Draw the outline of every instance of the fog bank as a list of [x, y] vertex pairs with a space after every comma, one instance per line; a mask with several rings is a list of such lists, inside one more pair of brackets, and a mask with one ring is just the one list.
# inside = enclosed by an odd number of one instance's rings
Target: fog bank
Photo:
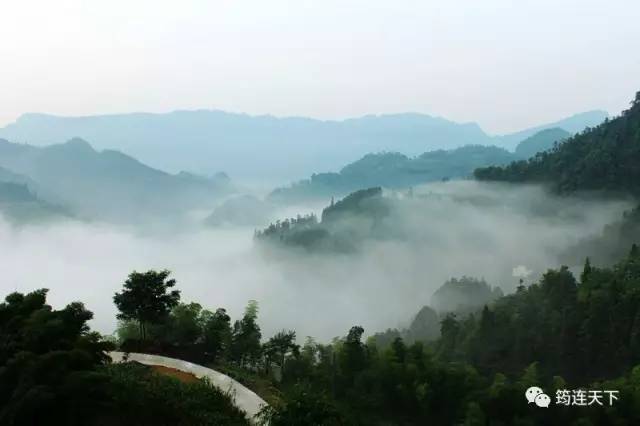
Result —
[[395, 204], [384, 225], [395, 232], [387, 238], [362, 241], [355, 254], [315, 254], [302, 251], [265, 251], [253, 246], [253, 228], [198, 228], [160, 234], [141, 233], [111, 226], [73, 222], [13, 227], [4, 221], [0, 221], [0, 255], [4, 262], [4, 275], [0, 287], [2, 297], [13, 291], [27, 292], [37, 288], [50, 288], [49, 300], [56, 308], [74, 300], [82, 301], [96, 314], [92, 326], [104, 334], [113, 332], [116, 321], [112, 297], [132, 270], [171, 269], [185, 302], [196, 301], [209, 309], [227, 307], [233, 319], [239, 318], [248, 299], [256, 299], [260, 305], [259, 321], [266, 337], [281, 328], [296, 329], [300, 341], [306, 334], [324, 340], [343, 334], [354, 324], [362, 325], [370, 333], [405, 323], [421, 306], [428, 304], [434, 290], [450, 277], [466, 275], [485, 278], [490, 285], [498, 285], [508, 292], [514, 288], [521, 275], [530, 283], [547, 268], [557, 266], [557, 254], [585, 236], [599, 233], [604, 225], [617, 219], [631, 204], [627, 201], [605, 201], [586, 198], [558, 198], [547, 195], [540, 187], [495, 185], [472, 182], [448, 182], [415, 187], [413, 198], [405, 197]]

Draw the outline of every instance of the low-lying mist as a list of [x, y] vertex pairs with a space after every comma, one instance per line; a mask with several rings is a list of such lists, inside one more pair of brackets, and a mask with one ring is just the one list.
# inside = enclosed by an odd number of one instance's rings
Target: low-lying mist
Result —
[[[74, 222], [16, 227], [0, 221], [0, 251], [4, 264], [0, 293], [25, 292], [44, 287], [50, 289], [49, 300], [56, 307], [75, 300], [83, 301], [94, 314], [93, 327], [104, 333], [113, 333], [116, 323], [112, 297], [132, 270], [171, 269], [185, 302], [196, 301], [210, 309], [226, 307], [234, 319], [240, 316], [247, 301], [254, 298], [260, 305], [259, 320], [265, 337], [282, 328], [297, 330], [299, 340], [308, 334], [322, 340], [345, 334], [350, 326], [360, 324], [369, 333], [404, 324], [424, 305], [429, 303], [432, 294], [446, 279], [464, 275], [482, 278], [508, 292], [513, 290], [522, 276], [528, 284], [548, 268], [558, 266], [558, 254], [586, 236], [599, 233], [604, 225], [618, 219], [631, 205], [628, 200], [606, 201], [586, 197], [560, 198], [549, 195], [541, 187], [497, 185], [463, 181], [432, 184], [413, 189], [413, 196], [393, 194], [387, 196], [401, 198], [386, 219], [385, 227], [394, 230], [391, 238], [363, 240], [353, 254], [310, 253], [303, 250], [266, 250], [253, 244], [253, 228], [221, 228], [201, 227], [178, 231], [151, 233], [105, 225]], [[311, 205], [308, 210], [300, 209], [301, 214], [317, 211]], [[282, 216], [291, 214], [290, 207]]]

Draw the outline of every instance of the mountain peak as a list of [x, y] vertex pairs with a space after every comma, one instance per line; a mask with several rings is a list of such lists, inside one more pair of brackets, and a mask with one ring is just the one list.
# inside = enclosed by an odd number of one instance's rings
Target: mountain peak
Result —
[[78, 137], [74, 137], [63, 144], [62, 145], [68, 148], [76, 150], [79, 150], [95, 152], [93, 148], [87, 141], [83, 139]]

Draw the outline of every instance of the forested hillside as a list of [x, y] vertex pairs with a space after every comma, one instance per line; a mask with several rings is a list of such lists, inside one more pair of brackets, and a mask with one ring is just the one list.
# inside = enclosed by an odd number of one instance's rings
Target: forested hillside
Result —
[[426, 152], [414, 158], [398, 153], [388, 153], [368, 154], [359, 160], [344, 167], [337, 173], [321, 173], [312, 175], [310, 179], [297, 182], [288, 187], [277, 188], [270, 194], [269, 199], [281, 202], [293, 202], [310, 199], [342, 196], [356, 190], [377, 186], [388, 188], [403, 188], [434, 181], [471, 177], [475, 168], [491, 165], [503, 165], [512, 161], [517, 157], [504, 149], [493, 146], [468, 145], [457, 149]]
[[624, 192], [636, 195], [640, 194], [640, 91], [628, 109], [619, 116], [574, 136], [550, 150], [539, 154], [528, 160], [517, 161], [503, 167], [497, 166], [477, 169], [474, 174], [477, 179], [484, 180], [515, 182], [539, 182], [548, 184], [556, 191], [562, 193], [570, 193], [578, 191], [604, 191], [617, 193]]
[[[560, 194], [595, 192], [607, 196], [623, 195], [633, 197], [636, 201], [640, 193], [640, 91], [628, 108], [619, 116], [556, 144], [552, 149], [538, 154], [530, 159], [513, 162], [507, 166], [480, 168], [474, 172], [475, 177], [482, 181], [503, 181], [517, 183], [541, 183], [546, 185], [553, 191]], [[589, 256], [604, 264], [611, 264], [623, 254], [631, 244], [640, 242], [640, 218], [637, 208], [626, 213], [617, 221], [600, 230], [591, 237], [580, 241], [562, 255], [562, 261], [573, 264], [580, 259]]]
[[58, 425], [71, 426], [137, 426], [248, 425], [247, 421], [225, 393], [202, 382], [187, 383], [162, 375], [143, 365], [129, 364], [110, 365], [105, 351], [113, 349], [115, 345], [102, 339], [99, 334], [91, 331], [87, 323], [94, 316], [82, 303], [76, 302], [58, 310], [46, 303], [47, 290], [37, 290], [27, 294], [11, 293], [0, 306], [0, 328], [2, 339], [0, 347], [0, 424], [8, 426]]
[[[365, 330], [357, 324], [331, 343], [319, 343], [309, 336], [303, 344], [297, 343], [295, 329], [283, 330], [264, 340], [259, 323], [257, 302], [250, 301], [242, 317], [233, 322], [223, 307], [211, 312], [197, 303], [182, 303], [168, 271], [133, 272], [114, 298], [121, 319], [118, 344], [124, 349], [164, 354], [210, 365], [231, 375], [257, 391], [271, 404], [262, 411], [259, 421], [272, 426], [323, 425], [507, 425], [605, 425], [634, 424], [640, 421], [639, 353], [640, 301], [640, 252], [636, 246], [613, 268], [598, 268], [587, 261], [578, 279], [566, 268], [548, 271], [539, 282], [497, 299], [474, 312], [451, 312], [439, 316], [431, 308], [422, 308], [405, 331], [390, 330], [365, 339]], [[49, 424], [88, 425], [137, 425], [246, 424], [240, 412], [232, 406], [226, 395], [202, 382], [186, 384], [135, 364], [106, 365], [103, 350], [113, 348], [85, 325], [92, 315], [78, 302], [57, 311], [45, 304], [46, 290], [26, 294], [11, 293], [0, 307], [0, 324], [9, 342], [0, 352], [0, 420], [7, 425], [37, 424], [45, 419]], [[541, 386], [555, 401], [571, 389], [597, 390], [601, 395], [596, 404], [566, 408], [561, 401], [543, 409], [527, 404], [523, 394], [531, 386]], [[479, 287], [467, 279], [455, 285]], [[616, 390], [614, 399], [604, 390]]]
[[374, 187], [354, 192], [334, 203], [333, 199], [330, 205], [323, 209], [320, 222], [314, 214], [287, 219], [273, 223], [261, 231], [256, 231], [254, 237], [257, 242], [275, 243], [284, 247], [297, 247], [313, 251], [338, 252], [347, 252], [356, 250], [362, 240], [366, 238], [374, 238], [383, 234], [381, 227], [383, 219], [389, 214], [390, 206], [390, 200], [383, 198], [381, 187]]
[[521, 159], [528, 159], [536, 155], [537, 153], [549, 150], [553, 147], [555, 143], [563, 141], [572, 135], [572, 134], [560, 128], [552, 128], [543, 130], [524, 140], [518, 144], [515, 150], [515, 155]]

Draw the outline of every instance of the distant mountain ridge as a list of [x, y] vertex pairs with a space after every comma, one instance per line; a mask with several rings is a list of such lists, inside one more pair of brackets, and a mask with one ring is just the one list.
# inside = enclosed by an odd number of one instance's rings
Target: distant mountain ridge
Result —
[[15, 224], [22, 224], [30, 222], [39, 222], [57, 219], [70, 218], [69, 212], [59, 206], [53, 205], [41, 199], [34, 194], [26, 183], [21, 183], [3, 180], [6, 176], [3, 172], [0, 176], [0, 212], [3, 218]]
[[120, 152], [111, 150], [97, 151], [86, 141], [76, 138], [65, 143], [40, 147], [0, 140], [0, 181], [25, 185], [40, 198], [58, 205], [64, 206], [80, 216], [86, 218], [129, 223], [144, 222], [154, 217], [170, 218], [194, 207], [209, 207], [216, 197], [229, 190], [229, 182], [224, 179], [208, 179], [188, 174], [173, 175], [144, 165], [134, 158]]
[[212, 110], [178, 111], [162, 114], [140, 113], [77, 117], [61, 117], [43, 114], [26, 114], [0, 130], [0, 136], [12, 141], [41, 145], [61, 143], [77, 136], [90, 141], [97, 149], [116, 149], [124, 151], [154, 167], [174, 172], [187, 170], [209, 175], [218, 171], [224, 171], [235, 177], [263, 180], [267, 178], [281, 181], [295, 179], [323, 170], [332, 171], [369, 153], [384, 151], [400, 152], [408, 156], [415, 156], [427, 151], [456, 148], [466, 145], [495, 145], [513, 150], [518, 142], [545, 128], [560, 127], [573, 133], [586, 127], [599, 124], [607, 115], [603, 110], [580, 114], [558, 122], [529, 129], [509, 135], [497, 136], [488, 135], [475, 123], [458, 123], [442, 118], [414, 113], [383, 115], [372, 115], [339, 121], [294, 117], [252, 116]]
[[576, 114], [561, 120], [543, 125], [534, 127], [517, 132], [500, 136], [496, 136], [496, 145], [512, 150], [516, 147], [518, 143], [526, 139], [543, 130], [554, 128], [559, 128], [572, 134], [578, 133], [584, 130], [588, 127], [594, 127], [605, 121], [610, 115], [605, 111], [599, 110], [594, 110]]
[[529, 158], [540, 152], [553, 148], [554, 144], [562, 141], [570, 137], [573, 134], [561, 128], [550, 128], [542, 130], [522, 141], [516, 146], [515, 153], [518, 157], [525, 159]]
[[272, 201], [289, 203], [309, 199], [342, 196], [359, 189], [378, 186], [394, 189], [405, 188], [429, 182], [473, 177], [473, 171], [479, 168], [505, 165], [517, 160], [525, 160], [539, 153], [553, 148], [555, 144], [569, 138], [572, 134], [560, 128], [547, 128], [539, 131], [518, 144], [514, 153], [495, 146], [469, 145], [449, 150], [438, 150], [427, 152], [412, 158], [397, 152], [385, 152], [368, 154], [356, 161], [345, 166], [337, 173], [327, 172], [314, 174], [308, 179], [296, 181], [290, 185], [276, 188], [268, 197]]
[[620, 115], [595, 127], [570, 137], [553, 148], [528, 159], [514, 162], [502, 167], [479, 168], [474, 172], [476, 179], [513, 182], [529, 182], [546, 183], [559, 193], [571, 193], [579, 191], [595, 191], [627, 193], [640, 196], [640, 91], [632, 102], [631, 107]]
[[450, 150], [438, 150], [424, 153], [414, 158], [410, 158], [397, 152], [386, 152], [366, 155], [360, 159], [343, 167], [338, 173], [322, 173], [314, 174], [308, 179], [298, 181], [288, 186], [277, 188], [268, 196], [271, 200], [285, 203], [302, 201], [306, 199], [325, 198], [344, 195], [356, 190], [377, 186], [396, 189], [409, 187], [429, 182], [471, 177], [474, 170], [479, 167], [508, 164], [518, 157], [504, 149], [493, 146], [470, 145]]

